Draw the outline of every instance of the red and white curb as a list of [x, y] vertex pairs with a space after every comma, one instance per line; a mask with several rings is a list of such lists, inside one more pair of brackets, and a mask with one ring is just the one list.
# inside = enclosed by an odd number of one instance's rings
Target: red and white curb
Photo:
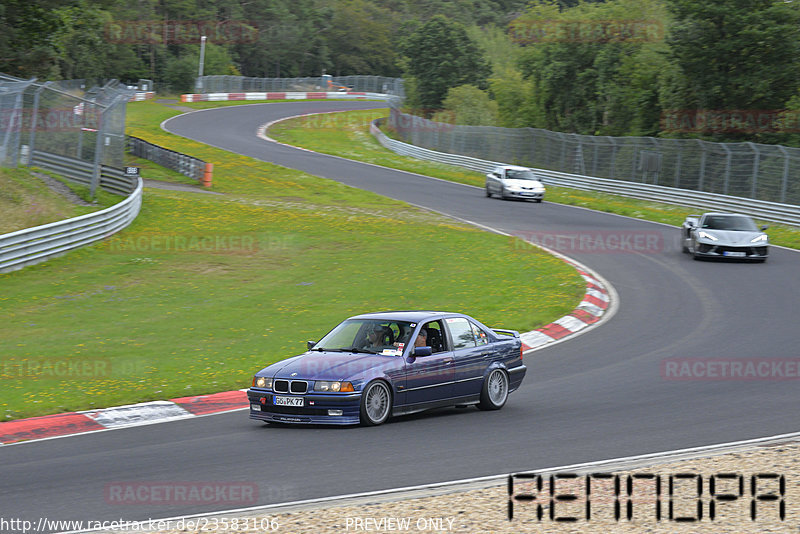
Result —
[[167, 401], [156, 401], [101, 409], [67, 413], [24, 419], [0, 423], [0, 446], [19, 442], [60, 437], [69, 435], [164, 422], [242, 409], [249, 405], [244, 389], [213, 394], [178, 398]]
[[129, 102], [143, 101], [151, 99], [155, 97], [155, 92], [151, 91], [138, 91], [130, 98]]
[[523, 352], [541, 347], [552, 342], [561, 340], [582, 330], [598, 322], [608, 309], [611, 301], [606, 285], [595, 276], [586, 272], [582, 267], [569, 260], [564, 260], [574, 266], [578, 272], [586, 282], [587, 286], [586, 292], [580, 304], [569, 314], [547, 325], [530, 332], [523, 333], [520, 337], [523, 344]]
[[272, 100], [335, 99], [384, 99], [388, 96], [380, 93], [360, 92], [293, 92], [250, 92], [228, 93], [181, 94], [181, 102], [226, 101], [261, 100]]

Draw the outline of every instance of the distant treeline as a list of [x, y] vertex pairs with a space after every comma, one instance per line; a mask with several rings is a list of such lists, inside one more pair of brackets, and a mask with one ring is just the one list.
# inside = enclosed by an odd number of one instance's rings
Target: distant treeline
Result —
[[58, 79], [90, 78], [153, 79], [160, 90], [190, 91], [198, 69], [200, 35], [208, 36], [203, 73], [269, 77], [370, 74], [405, 77], [408, 106], [427, 116], [456, 123], [538, 128], [583, 134], [697, 137], [719, 141], [753, 141], [800, 146], [800, 2], [777, 0], [610, 0], [597, 2], [574, 0], [189, 0], [72, 0], [5, 0], [0, 7], [0, 71], [23, 78]]

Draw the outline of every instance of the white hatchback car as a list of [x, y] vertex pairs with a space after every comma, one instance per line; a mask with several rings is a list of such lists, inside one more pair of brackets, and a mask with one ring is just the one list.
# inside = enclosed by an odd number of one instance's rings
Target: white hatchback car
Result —
[[539, 203], [543, 201], [546, 189], [541, 180], [531, 169], [524, 167], [507, 165], [497, 167], [486, 175], [486, 196], [498, 195], [501, 199], [514, 198], [533, 200]]

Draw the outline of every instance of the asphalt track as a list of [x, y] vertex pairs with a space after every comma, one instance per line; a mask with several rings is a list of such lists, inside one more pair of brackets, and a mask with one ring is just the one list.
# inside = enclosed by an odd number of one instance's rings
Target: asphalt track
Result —
[[[501, 412], [447, 409], [398, 419], [377, 428], [272, 427], [248, 420], [245, 411], [45, 441], [0, 447], [0, 517], [29, 519], [138, 520], [242, 507], [251, 503], [222, 502], [212, 505], [119, 505], [109, 501], [108, 483], [193, 481], [258, 483], [257, 504], [268, 504], [528, 470], [761, 437], [800, 430], [800, 391], [795, 380], [669, 380], [662, 377], [661, 360], [673, 358], [741, 358], [759, 360], [798, 358], [796, 306], [800, 254], [774, 248], [767, 264], [696, 262], [679, 251], [674, 228], [546, 202], [541, 204], [486, 199], [482, 190], [294, 149], [256, 138], [258, 126], [285, 116], [332, 110], [375, 107], [376, 103], [327, 101], [229, 107], [183, 115], [166, 122], [169, 131], [242, 154], [290, 167], [509, 232], [537, 238], [552, 235], [601, 235], [633, 240], [637, 236], [664, 236], [660, 245], [634, 253], [561, 250], [601, 274], [616, 288], [621, 302], [617, 314], [600, 328], [527, 356], [528, 376]], [[486, 292], [503, 280], [486, 280]]]

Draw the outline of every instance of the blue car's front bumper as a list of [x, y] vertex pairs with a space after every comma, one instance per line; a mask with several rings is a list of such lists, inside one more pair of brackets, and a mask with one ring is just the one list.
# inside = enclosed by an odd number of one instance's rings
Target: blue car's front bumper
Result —
[[[303, 398], [303, 406], [279, 406], [274, 404], [275, 393], [252, 388], [247, 391], [250, 407], [250, 419], [272, 422], [303, 424], [351, 425], [360, 423], [360, 405], [361, 393], [339, 394], [329, 394], [277, 395], [283, 397]], [[331, 410], [341, 411], [341, 415], [331, 415]]]

